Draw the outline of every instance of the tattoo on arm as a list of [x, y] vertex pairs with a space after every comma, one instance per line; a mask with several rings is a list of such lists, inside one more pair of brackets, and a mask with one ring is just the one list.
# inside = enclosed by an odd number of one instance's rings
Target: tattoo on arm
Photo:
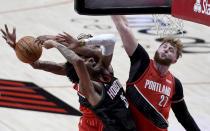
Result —
[[65, 63], [59, 63], [48, 61], [39, 61], [39, 63], [35, 66], [32, 65], [34, 68], [35, 69], [43, 70], [49, 72], [60, 75], [66, 75], [65, 68]]
[[67, 48], [64, 46], [60, 44], [55, 47], [61, 52], [61, 53], [70, 63], [74, 64], [75, 61], [79, 59], [80, 59], [80, 57], [72, 51]]

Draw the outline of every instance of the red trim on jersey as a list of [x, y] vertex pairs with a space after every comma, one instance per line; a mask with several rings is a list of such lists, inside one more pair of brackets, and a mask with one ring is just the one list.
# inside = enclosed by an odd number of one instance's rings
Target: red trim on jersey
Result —
[[[106, 75], [102, 76], [108, 79], [108, 82], [112, 81], [111, 80], [111, 77], [108, 75]], [[104, 83], [107, 82], [107, 81], [103, 80], [99, 80]]]
[[85, 97], [84, 93], [83, 93], [79, 90], [79, 86], [78, 83], [75, 83], [73, 87], [81, 96]]
[[171, 103], [177, 103], [182, 101], [183, 99], [184, 101], [184, 96], [182, 99], [174, 101], [171, 101]]
[[78, 83], [75, 83], [73, 87], [77, 92], [78, 90]]

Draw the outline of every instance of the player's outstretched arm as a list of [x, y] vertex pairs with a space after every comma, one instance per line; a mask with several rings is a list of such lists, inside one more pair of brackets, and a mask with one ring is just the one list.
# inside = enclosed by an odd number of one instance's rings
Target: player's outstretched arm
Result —
[[58, 63], [49, 61], [45, 61], [37, 60], [37, 61], [31, 64], [30, 65], [35, 69], [46, 71], [52, 73], [59, 75], [66, 75], [65, 67], [65, 63]]
[[187, 131], [200, 131], [199, 127], [198, 126], [191, 115], [190, 114], [188, 110], [184, 100], [181, 101], [177, 103], [173, 103], [171, 106], [174, 113], [177, 119]]
[[111, 17], [121, 37], [122, 42], [126, 52], [127, 52], [128, 56], [132, 56], [132, 55], [137, 47], [137, 40], [135, 38], [133, 33], [131, 29], [128, 25], [127, 18], [126, 20], [125, 16], [118, 15], [115, 15], [111, 16]]

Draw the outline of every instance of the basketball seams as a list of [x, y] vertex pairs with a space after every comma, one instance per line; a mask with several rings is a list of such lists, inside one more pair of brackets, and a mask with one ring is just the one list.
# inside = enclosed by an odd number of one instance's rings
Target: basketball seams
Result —
[[17, 56], [22, 62], [27, 63], [32, 63], [39, 59], [42, 53], [42, 47], [41, 47], [38, 45], [34, 44], [34, 42], [33, 42], [35, 38], [34, 38], [30, 36], [26, 36], [22, 38], [17, 42], [15, 49], [16, 54]]

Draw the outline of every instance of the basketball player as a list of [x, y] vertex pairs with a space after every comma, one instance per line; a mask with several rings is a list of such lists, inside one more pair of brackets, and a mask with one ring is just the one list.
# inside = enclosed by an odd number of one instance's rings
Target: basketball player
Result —
[[[79, 78], [78, 78], [73, 66], [73, 65], [67, 62], [66, 64], [64, 63], [58, 63], [47, 61], [41, 61], [39, 60], [31, 64], [35, 70], [36, 69], [44, 70], [45, 71], [54, 73], [60, 75], [67, 75], [71, 82], [76, 83], [74, 87], [75, 89], [79, 91], [77, 85], [78, 81], [79, 83]], [[101, 121], [95, 115], [92, 110], [91, 110], [85, 105], [89, 105], [87, 101], [83, 102], [83, 98], [85, 101], [85, 99], [79, 92], [79, 99], [81, 104], [80, 106], [80, 110], [83, 114], [84, 115], [80, 118], [79, 129], [81, 131], [102, 131], [103, 129], [103, 125]], [[93, 45], [91, 48], [88, 48], [84, 46], [85, 47], [73, 49], [75, 50], [73, 51], [77, 51], [82, 55], [86, 55], [86, 57], [93, 56], [96, 61], [99, 61], [99, 58], [102, 56], [101, 51], [99, 48], [95, 48]], [[5, 24], [5, 29], [6, 31], [1, 30], [4, 35], [3, 36], [9, 45], [13, 48], [15, 47], [16, 39], [15, 27], [13, 30], [13, 33], [10, 33], [8, 30], [7, 26]], [[50, 39], [54, 39], [53, 37], [49, 36], [42, 36], [37, 38], [39, 39], [37, 40], [44, 41]], [[92, 36], [83, 34], [78, 37], [78, 39], [88, 38]], [[109, 71], [112, 75], [113, 73], [113, 71], [111, 66], [109, 66]]]
[[179, 40], [176, 40], [172, 38], [166, 38], [163, 42], [159, 47], [156, 52], [153, 60], [150, 59], [148, 54], [142, 46], [138, 44], [131, 30], [128, 26], [125, 16], [112, 16], [112, 19], [121, 37], [125, 50], [129, 57], [131, 62], [130, 72], [128, 82], [127, 80], [126, 94], [128, 98], [132, 115], [136, 125], [138, 131], [160, 131], [167, 130], [167, 121], [169, 113], [171, 107], [175, 115], [178, 120], [186, 130], [191, 131], [198, 131], [200, 130], [190, 114], [185, 103], [183, 96], [183, 88], [181, 83], [178, 78], [174, 77], [169, 71], [169, 67], [177, 62], [178, 58], [182, 55], [182, 46]]
[[[72, 83], [75, 83], [74, 88], [75, 90], [79, 91], [78, 88], [77, 83], [79, 82], [79, 78], [78, 78], [73, 66], [73, 65], [68, 62], [64, 63], [58, 63], [50, 61], [45, 61], [37, 60], [37, 61], [31, 64], [30, 65], [35, 69], [41, 70], [53, 73], [59, 75], [67, 76]], [[97, 118], [93, 112], [93, 111], [86, 107], [81, 104], [80, 106], [80, 110], [83, 114], [84, 115], [80, 118], [79, 127], [79, 131], [102, 131], [103, 129], [103, 124], [101, 120]], [[95, 61], [99, 61], [100, 57], [102, 57], [101, 49], [93, 46], [88, 46], [90, 47], [83, 46], [85, 47], [82, 47], [74, 49], [75, 52], [86, 57], [94, 57]], [[16, 30], [14, 27], [12, 33], [9, 32], [7, 25], [5, 25], [5, 32], [2, 28], [1, 31], [3, 34], [3, 36], [2, 36], [10, 46], [14, 49], [16, 44]], [[51, 39], [55, 40], [55, 36], [44, 35], [37, 38], [36, 41], [41, 42], [41, 43], [47, 40]], [[92, 35], [88, 34], [80, 34], [78, 37], [78, 39], [86, 39], [92, 37]], [[113, 72], [112, 68], [110, 65], [109, 70], [111, 72]], [[81, 96], [78, 92], [79, 98], [80, 100], [81, 98]]]
[[[84, 59], [76, 54], [71, 50], [55, 41], [51, 40], [44, 42], [44, 47], [48, 49], [53, 48], [57, 48], [66, 59], [69, 63], [73, 64], [79, 79], [79, 84], [80, 94], [84, 96], [83, 102], [87, 104], [86, 100], [90, 104], [86, 106], [92, 109], [98, 118], [101, 119], [104, 125], [104, 131], [135, 131], [135, 125], [131, 117], [128, 107], [129, 106], [125, 97], [123, 88], [119, 81], [110, 73], [108, 69], [111, 62], [114, 49], [115, 42], [115, 38], [113, 35], [109, 34], [83, 40], [77, 40], [70, 36], [69, 34], [65, 33], [66, 34], [59, 36], [65, 39], [70, 42], [69, 45], [70, 48], [76, 48], [80, 46], [89, 45], [102, 45], [102, 52], [103, 58], [99, 62], [95, 62], [93, 58], [88, 58]], [[109, 42], [105, 42], [106, 37], [113, 37]]]

